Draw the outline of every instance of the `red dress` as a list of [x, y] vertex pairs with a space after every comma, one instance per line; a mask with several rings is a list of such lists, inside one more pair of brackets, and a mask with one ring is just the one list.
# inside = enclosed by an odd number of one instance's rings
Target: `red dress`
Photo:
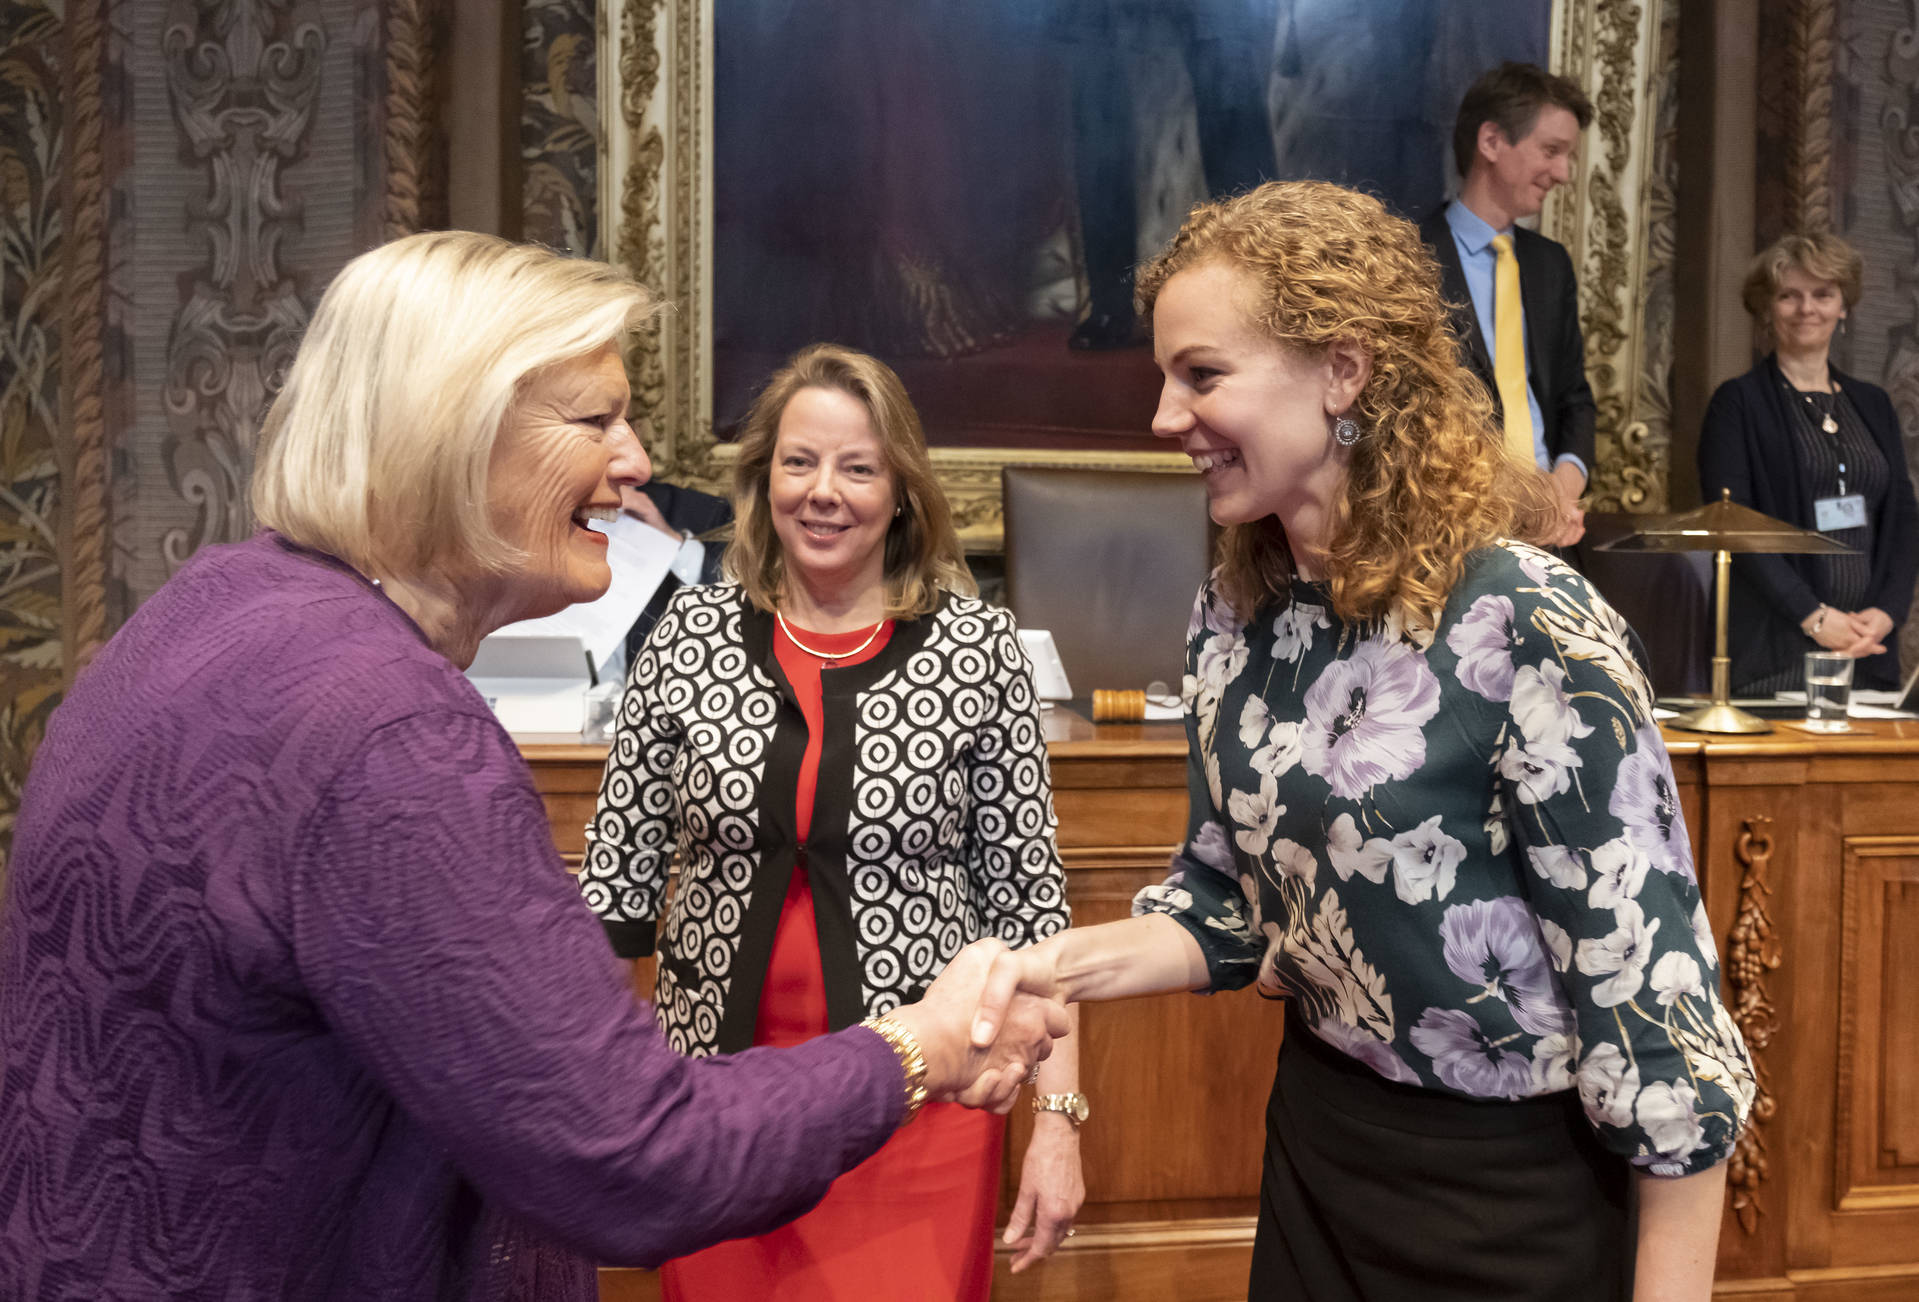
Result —
[[[869, 1160], [839, 1178], [817, 1208], [783, 1228], [755, 1238], [734, 1240], [664, 1264], [661, 1275], [664, 1302], [985, 1302], [989, 1294], [993, 1262], [992, 1241], [1004, 1118], [948, 1104], [931, 1103]], [[796, 821], [801, 849], [776, 932], [756, 1021], [754, 1045], [793, 1045], [826, 1033], [829, 1027], [813, 900], [802, 849], [810, 832], [823, 735], [822, 660], [807, 653], [777, 630], [774, 649], [806, 719], [809, 737], [797, 782]], [[807, 646], [839, 654], [860, 648], [871, 628], [844, 634], [795, 633]], [[877, 656], [893, 632], [890, 620], [859, 654], [833, 662], [841, 667]]]

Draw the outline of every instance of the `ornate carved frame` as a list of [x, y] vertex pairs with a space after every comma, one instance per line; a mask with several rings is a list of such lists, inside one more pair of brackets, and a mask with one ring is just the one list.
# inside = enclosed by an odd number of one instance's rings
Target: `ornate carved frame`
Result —
[[1599, 509], [1660, 510], [1666, 506], [1672, 352], [1670, 271], [1674, 236], [1670, 179], [1663, 164], [1670, 155], [1670, 131], [1676, 30], [1663, 0], [1555, 0], [1551, 62], [1554, 69], [1579, 81], [1595, 104], [1595, 122], [1583, 141], [1572, 186], [1550, 195], [1540, 228], [1569, 249], [1578, 274], [1587, 371], [1598, 408], [1598, 458], [1589, 492]]
[[[601, 110], [600, 203], [611, 225], [609, 255], [674, 304], [662, 327], [637, 338], [627, 358], [637, 404], [654, 422], [650, 443], [657, 474], [712, 489], [725, 482], [731, 451], [714, 441], [711, 404], [711, 233], [713, 0], [599, 0]], [[1571, 250], [1581, 277], [1590, 374], [1599, 403], [1602, 464], [1594, 486], [1603, 505], [1647, 508], [1663, 505], [1666, 373], [1670, 365], [1670, 330], [1656, 384], [1639, 383], [1660, 349], [1648, 356], [1644, 330], [1647, 277], [1661, 255], [1651, 250], [1655, 113], [1670, 61], [1660, 58], [1662, 0], [1554, 0], [1552, 64], [1589, 88], [1599, 113], [1570, 196], [1548, 206], [1543, 227]], [[969, 548], [997, 550], [1001, 530], [998, 472], [1009, 463], [1182, 471], [1189, 463], [1176, 453], [1068, 452], [1006, 447], [935, 450], [934, 460]]]

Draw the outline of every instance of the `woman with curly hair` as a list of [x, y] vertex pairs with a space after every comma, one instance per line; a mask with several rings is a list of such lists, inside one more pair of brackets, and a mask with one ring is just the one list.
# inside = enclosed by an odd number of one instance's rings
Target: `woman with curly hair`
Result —
[[1288, 1025], [1270, 1103], [1249, 1297], [1291, 1300], [1708, 1297], [1727, 1158], [1754, 1093], [1748, 1055], [1716, 992], [1716, 959], [1668, 760], [1625, 625], [1574, 570], [1521, 539], [1552, 526], [1552, 500], [1541, 476], [1504, 458], [1483, 390], [1457, 365], [1434, 265], [1412, 227], [1369, 198], [1328, 184], [1291, 181], [1200, 208], [1137, 280], [1165, 380], [1154, 433], [1178, 441], [1204, 477], [1223, 557], [1195, 604], [1184, 683], [1193, 815], [1169, 878], [1139, 894], [1131, 920], [1069, 931], [1001, 960], [996, 979], [1075, 1000], [1257, 986], [1284, 1003]]

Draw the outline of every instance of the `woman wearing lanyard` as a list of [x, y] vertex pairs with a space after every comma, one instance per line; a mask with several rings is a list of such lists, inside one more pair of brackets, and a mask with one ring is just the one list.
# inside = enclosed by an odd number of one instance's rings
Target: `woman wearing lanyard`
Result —
[[1844, 374], [1830, 364], [1830, 343], [1861, 295], [1863, 263], [1855, 250], [1833, 235], [1784, 236], [1754, 259], [1745, 281], [1744, 303], [1776, 350], [1743, 375], [1720, 385], [1708, 407], [1698, 447], [1701, 491], [1710, 502], [1729, 489], [1732, 500], [1800, 527], [1817, 530], [1856, 550], [1844, 555], [1735, 554], [1729, 613], [1733, 688], [1742, 695], [1800, 688], [1804, 653], [1821, 647], [1858, 657], [1854, 685], [1887, 689], [1899, 684], [1897, 633], [1909, 613], [1919, 561], [1919, 519], [1897, 416], [1885, 390]]

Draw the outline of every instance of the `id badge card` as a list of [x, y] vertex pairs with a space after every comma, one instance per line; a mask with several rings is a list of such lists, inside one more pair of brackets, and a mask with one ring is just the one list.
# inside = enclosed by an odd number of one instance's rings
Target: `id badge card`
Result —
[[1823, 533], [1862, 527], [1867, 524], [1865, 502], [1862, 494], [1850, 494], [1842, 496], [1820, 498], [1815, 500], [1815, 528]]

